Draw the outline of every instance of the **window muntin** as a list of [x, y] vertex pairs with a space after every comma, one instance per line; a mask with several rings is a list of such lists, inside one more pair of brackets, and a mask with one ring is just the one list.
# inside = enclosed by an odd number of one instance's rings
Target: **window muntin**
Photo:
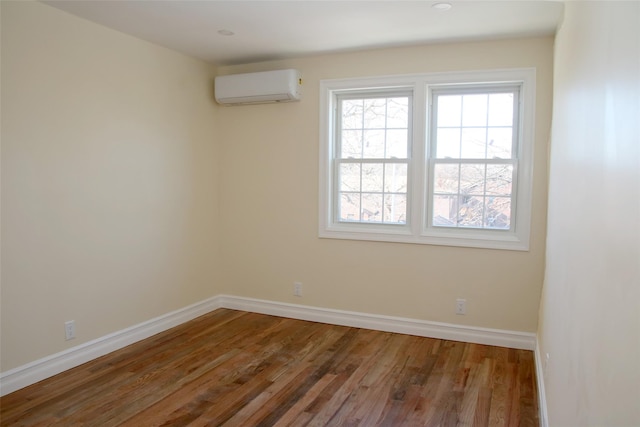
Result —
[[337, 175], [335, 181], [337, 198], [335, 219], [339, 222], [393, 224], [407, 224], [407, 192], [409, 177], [408, 173], [411, 93], [372, 93], [368, 91], [364, 93], [353, 93], [338, 95], [336, 99], [336, 150], [335, 169]]
[[513, 185], [517, 168], [519, 86], [481, 85], [469, 87], [434, 88], [432, 92], [431, 129], [431, 153], [429, 173], [430, 181], [427, 208], [429, 215], [427, 227], [439, 227], [502, 230], [514, 230], [515, 193]]

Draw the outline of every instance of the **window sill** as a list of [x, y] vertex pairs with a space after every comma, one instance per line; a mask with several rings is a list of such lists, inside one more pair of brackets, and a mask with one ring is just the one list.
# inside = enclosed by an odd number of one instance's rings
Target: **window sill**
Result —
[[371, 226], [356, 227], [340, 224], [321, 229], [318, 234], [320, 238], [347, 240], [356, 240], [429, 245], [491, 249], [521, 251], [529, 251], [529, 242], [519, 238], [516, 233], [505, 231], [499, 231], [487, 233], [480, 230], [461, 230], [457, 229], [429, 230], [421, 234], [414, 234], [405, 226], [388, 226], [375, 232], [371, 230]]

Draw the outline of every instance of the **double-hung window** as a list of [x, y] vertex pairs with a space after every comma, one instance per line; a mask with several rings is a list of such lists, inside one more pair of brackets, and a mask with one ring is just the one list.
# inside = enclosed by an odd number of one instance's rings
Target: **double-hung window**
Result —
[[394, 90], [387, 93], [371, 91], [338, 95], [336, 99], [336, 115], [335, 138], [336, 150], [334, 171], [336, 187], [335, 217], [338, 221], [348, 223], [393, 224], [405, 224], [407, 220], [407, 185], [411, 92]]
[[516, 206], [512, 203], [514, 174], [517, 166], [514, 147], [517, 142], [513, 132], [517, 129], [517, 119], [519, 87], [495, 85], [481, 86], [440, 88], [432, 90], [431, 111], [429, 174], [428, 224], [432, 227], [507, 230], [511, 229], [512, 209]]
[[535, 71], [518, 69], [489, 72], [433, 74], [359, 79], [321, 81], [320, 236], [326, 237], [523, 250], [528, 250], [530, 224], [533, 148], [533, 116], [535, 85]]

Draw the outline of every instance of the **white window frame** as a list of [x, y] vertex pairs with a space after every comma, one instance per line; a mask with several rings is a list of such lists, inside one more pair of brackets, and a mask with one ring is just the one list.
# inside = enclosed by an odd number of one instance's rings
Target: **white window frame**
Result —
[[[424, 244], [529, 251], [532, 199], [535, 113], [535, 68], [521, 68], [516, 69], [418, 74], [393, 76], [321, 80], [320, 85], [319, 228], [319, 237], [326, 238]], [[431, 136], [431, 91], [435, 88], [455, 85], [502, 84], [520, 84], [518, 127], [518, 142], [515, 153], [517, 157], [517, 179], [514, 183], [514, 195], [515, 213], [511, 219], [514, 225], [510, 231], [482, 229], [430, 227], [428, 219], [431, 208], [428, 203], [429, 195]], [[335, 218], [334, 186], [336, 177], [334, 163], [335, 132], [334, 127], [337, 94], [368, 90], [386, 90], [394, 88], [403, 91], [412, 90], [413, 100], [409, 144], [407, 204], [407, 225], [339, 222]]]

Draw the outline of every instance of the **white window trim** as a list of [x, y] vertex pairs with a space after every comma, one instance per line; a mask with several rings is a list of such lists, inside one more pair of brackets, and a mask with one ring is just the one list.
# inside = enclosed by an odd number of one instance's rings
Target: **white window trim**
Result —
[[[319, 236], [323, 238], [393, 242], [529, 251], [532, 200], [535, 114], [535, 68], [520, 68], [515, 69], [436, 73], [326, 80], [320, 81]], [[428, 158], [429, 143], [427, 139], [430, 113], [428, 103], [430, 88], [439, 85], [485, 83], [501, 83], [517, 82], [522, 84], [520, 99], [517, 187], [515, 200], [516, 208], [514, 231], [471, 229], [456, 229], [435, 227], [427, 228], [427, 210], [426, 206]], [[352, 90], [377, 89], [382, 88], [409, 88], [413, 90], [413, 131], [410, 141], [410, 168], [411, 178], [408, 190], [407, 225], [394, 225], [333, 222], [332, 190], [334, 177], [332, 173], [334, 109], [336, 93]]]

